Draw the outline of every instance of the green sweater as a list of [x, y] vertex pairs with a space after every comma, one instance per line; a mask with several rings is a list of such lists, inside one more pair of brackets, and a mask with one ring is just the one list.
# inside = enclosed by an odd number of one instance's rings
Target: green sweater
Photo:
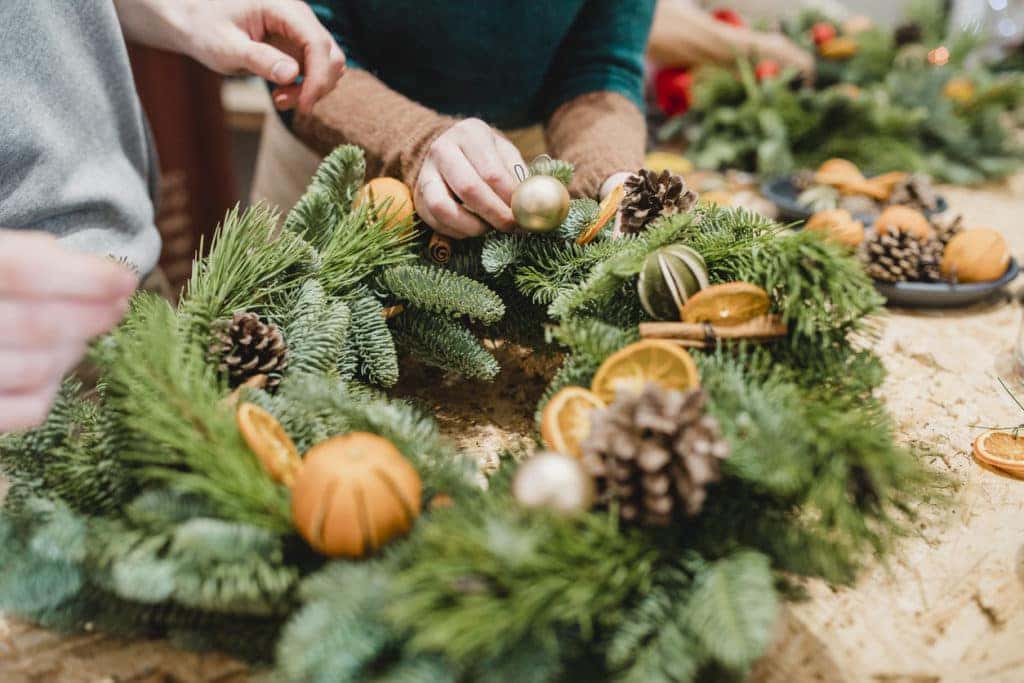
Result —
[[321, 0], [309, 4], [345, 51], [350, 66], [368, 70], [396, 91], [443, 114], [478, 117], [498, 127], [511, 128], [542, 122], [562, 103], [578, 95], [599, 90], [623, 94], [643, 109], [643, 58], [656, 0], [475, 0], [447, 0], [427, 3], [422, 0]]

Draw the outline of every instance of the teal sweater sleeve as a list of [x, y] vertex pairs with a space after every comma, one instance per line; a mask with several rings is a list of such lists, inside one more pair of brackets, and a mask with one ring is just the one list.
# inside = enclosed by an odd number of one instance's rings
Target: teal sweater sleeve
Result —
[[656, 0], [588, 0], [578, 15], [567, 36], [560, 46], [549, 69], [540, 100], [540, 114], [545, 120], [562, 104], [582, 94], [598, 91], [616, 92], [633, 101], [642, 112], [645, 107], [643, 86], [644, 56], [654, 14]]

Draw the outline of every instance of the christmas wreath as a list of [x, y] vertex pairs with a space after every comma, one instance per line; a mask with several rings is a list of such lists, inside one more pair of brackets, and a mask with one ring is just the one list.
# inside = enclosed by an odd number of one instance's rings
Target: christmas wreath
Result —
[[[11, 485], [0, 518], [0, 607], [50, 627], [167, 636], [191, 647], [218, 647], [275, 666], [283, 679], [297, 681], [613, 680], [682, 681], [744, 674], [769, 645], [782, 599], [798, 598], [801, 576], [846, 583], [909, 525], [909, 510], [936, 482], [893, 437], [893, 426], [876, 394], [884, 371], [868, 346], [880, 301], [856, 260], [810, 231], [791, 235], [757, 215], [695, 202], [678, 177], [641, 174], [603, 206], [585, 198], [571, 201], [566, 219], [545, 235], [498, 234], [448, 245], [414, 230], [402, 190], [385, 181], [365, 182], [361, 150], [341, 146], [324, 161], [307, 192], [279, 229], [277, 213], [262, 206], [228, 213], [177, 307], [141, 293], [119, 329], [96, 344], [92, 356], [102, 375], [94, 391], [69, 380], [45, 426], [1, 441], [0, 460]], [[422, 409], [384, 394], [398, 379], [400, 353], [479, 381], [499, 371], [482, 337], [514, 339], [562, 361], [537, 411], [547, 452], [531, 457], [510, 453], [484, 487], [468, 454], [455, 452]], [[533, 171], [568, 180], [571, 167], [548, 161]], [[619, 200], [630, 210], [627, 235], [613, 226]]]
[[[873, 172], [901, 171], [927, 173], [939, 180], [963, 185], [1006, 176], [1021, 167], [1024, 155], [1013, 116], [1024, 103], [1024, 81], [1019, 73], [1000, 71], [970, 57], [981, 41], [974, 32], [950, 33], [944, 3], [917, 2], [914, 13], [892, 31], [875, 25], [864, 16], [840, 22], [817, 11], [806, 12], [782, 27], [791, 39], [817, 55], [816, 77], [813, 82], [774, 63], [739, 61], [736, 68], [706, 67], [687, 74], [683, 87], [676, 81], [655, 84], [662, 111], [670, 117], [659, 130], [660, 141], [681, 140], [696, 166], [707, 169], [740, 168], [769, 177], [787, 175], [799, 169], [814, 168], [831, 157], [846, 158]], [[666, 107], [664, 91], [685, 87], [674, 99], [687, 102], [685, 107]]]

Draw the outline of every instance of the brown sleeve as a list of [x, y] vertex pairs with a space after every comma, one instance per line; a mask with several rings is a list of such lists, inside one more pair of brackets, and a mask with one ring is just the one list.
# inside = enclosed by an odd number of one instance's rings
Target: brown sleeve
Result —
[[584, 94], [562, 104], [551, 116], [546, 127], [547, 143], [551, 156], [574, 163], [576, 171], [569, 191], [576, 196], [597, 197], [601, 185], [609, 176], [622, 171], [634, 172], [643, 165], [646, 137], [646, 122], [643, 114], [635, 104], [618, 93], [602, 91]]
[[361, 146], [366, 152], [367, 178], [385, 175], [398, 178], [413, 188], [421, 165], [432, 142], [458, 120], [442, 115], [407, 98], [391, 89], [373, 75], [363, 70], [350, 69], [333, 90], [316, 105], [310, 115], [295, 114], [293, 131], [306, 143], [322, 154], [326, 154], [340, 144], [347, 143]]

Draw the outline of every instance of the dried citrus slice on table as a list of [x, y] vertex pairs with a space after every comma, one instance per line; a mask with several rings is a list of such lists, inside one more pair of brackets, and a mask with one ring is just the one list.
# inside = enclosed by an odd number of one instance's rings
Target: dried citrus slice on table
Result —
[[980, 462], [1020, 477], [1024, 477], [1024, 436], [1018, 436], [1008, 431], [992, 430], [982, 434], [974, 441], [973, 448], [974, 457]]
[[605, 404], [592, 392], [582, 387], [572, 386], [560, 390], [549, 400], [542, 413], [540, 430], [545, 446], [551, 450], [580, 458], [580, 443], [589, 435], [591, 423], [591, 411], [604, 408]]
[[688, 323], [701, 323], [706, 322], [716, 325], [738, 325], [767, 314], [770, 308], [770, 299], [766, 291], [754, 284], [743, 282], [733, 282], [708, 287], [698, 292], [690, 298], [681, 310], [682, 321]]
[[616, 216], [625, 193], [624, 186], [620, 184], [610, 191], [600, 203], [598, 213], [594, 220], [577, 238], [576, 243], [581, 246], [590, 243], [608, 224]]
[[243, 403], [236, 412], [236, 422], [244, 441], [253, 452], [263, 467], [273, 479], [284, 484], [290, 488], [294, 483], [297, 473], [302, 466], [302, 459], [294, 443], [276, 418], [267, 411], [252, 403]]
[[670, 341], [653, 339], [632, 343], [608, 357], [600, 367], [594, 377], [591, 389], [602, 402], [609, 403], [614, 400], [617, 392], [622, 390], [640, 393], [648, 382], [654, 382], [666, 389], [685, 391], [698, 387], [700, 383], [698, 372], [693, 358], [686, 350]]

